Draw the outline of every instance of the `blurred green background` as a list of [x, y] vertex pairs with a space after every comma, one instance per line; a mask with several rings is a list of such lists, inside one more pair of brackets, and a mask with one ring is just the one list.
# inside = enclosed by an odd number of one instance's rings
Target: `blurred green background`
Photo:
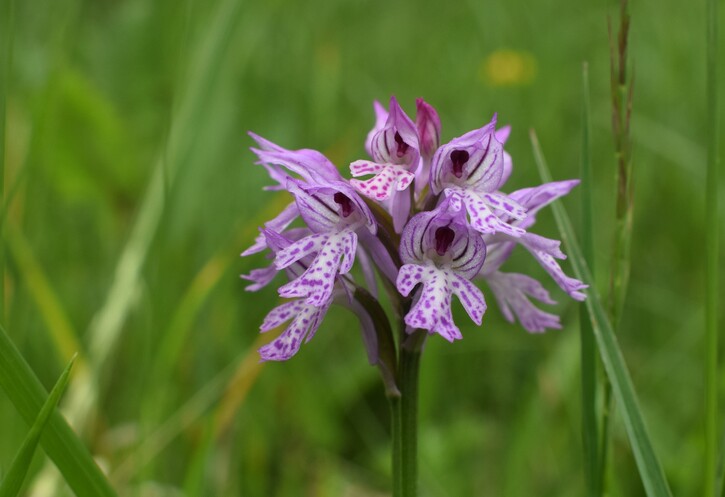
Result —
[[[416, 97], [426, 98], [441, 114], [444, 142], [488, 121], [494, 111], [514, 129], [507, 145], [515, 163], [509, 190], [539, 183], [527, 134], [535, 127], [556, 180], [579, 176], [583, 61], [589, 61], [592, 103], [597, 265], [600, 289], [607, 288], [615, 172], [610, 128], [607, 17], [617, 15], [617, 2], [563, 0], [434, 2], [239, 0], [61, 0], [15, 2], [12, 61], [1, 61], [8, 82], [7, 115], [4, 326], [44, 384], [50, 388], [74, 350], [82, 351], [65, 402], [77, 427], [122, 496], [382, 496], [390, 486], [388, 408], [376, 370], [368, 365], [354, 318], [343, 310], [333, 309], [315, 338], [289, 363], [258, 364], [258, 324], [278, 299], [273, 287], [252, 295], [237, 276], [267, 263], [262, 256], [238, 259], [261, 225], [284, 205], [287, 197], [260, 190], [269, 181], [250, 153], [249, 129], [287, 148], [317, 148], [342, 168], [364, 155], [363, 141], [373, 122], [372, 101], [395, 95], [412, 116]], [[635, 65], [634, 129], [636, 202], [631, 286], [619, 337], [655, 443], [676, 496], [700, 495], [702, 436], [702, 326], [704, 211], [704, 8], [701, 2], [641, 0], [632, 3], [631, 55]], [[535, 336], [505, 322], [492, 304], [480, 330], [458, 314], [464, 340], [452, 345], [434, 336], [423, 357], [420, 423], [421, 496], [582, 496], [577, 307], [555, 289], [565, 329]], [[614, 421], [612, 495], [644, 495], [623, 428]], [[0, 391], [0, 468], [7, 468], [28, 428]], [[40, 452], [28, 490], [36, 495], [67, 495]], [[508, 266], [544, 278], [543, 270], [520, 253]], [[544, 213], [537, 233], [557, 237], [551, 213]], [[564, 203], [576, 221], [579, 202], [576, 190]]]

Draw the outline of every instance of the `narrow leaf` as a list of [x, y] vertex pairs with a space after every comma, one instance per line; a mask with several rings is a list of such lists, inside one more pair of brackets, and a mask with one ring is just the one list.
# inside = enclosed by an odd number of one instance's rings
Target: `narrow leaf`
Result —
[[68, 383], [70, 371], [75, 360], [75, 355], [64, 370], [49, 395], [23, 443], [22, 447], [14, 459], [4, 479], [0, 485], [0, 497], [14, 497], [19, 494], [28, 471], [41, 436]]
[[[603, 477], [599, 460], [599, 447], [598, 422], [596, 409], [597, 387], [597, 365], [596, 346], [591, 323], [584, 303], [580, 303], [580, 351], [581, 365], [583, 460], [588, 493], [592, 497], [601, 495]], [[590, 150], [589, 89], [588, 66], [585, 62], [582, 69], [583, 85], [582, 125], [581, 195], [582, 199], [582, 232], [584, 256], [589, 267], [593, 268], [592, 197], [592, 170]]]
[[[82, 442], [57, 411], [53, 411], [41, 439], [41, 443], [46, 453], [53, 461], [70, 487], [78, 497], [115, 497], [116, 493]], [[30, 424], [34, 422], [46, 399], [46, 391], [29, 366], [12, 342], [2, 327], [0, 327], [0, 385], [21, 416]]]
[[[592, 275], [579, 247], [567, 212], [559, 202], [554, 202], [552, 206], [556, 221], [567, 248], [574, 272], [577, 278], [590, 285], [587, 293], [586, 306], [590, 316], [599, 351], [606, 373], [610, 380], [614, 396], [620, 408], [625, 427], [646, 493], [650, 497], [671, 497], [671, 493], [662, 468], [652, 446], [642, 414], [633, 384], [613, 330], [596, 288], [592, 285], [593, 281]], [[534, 131], [530, 135], [536, 162], [543, 182], [553, 181]]]
[[[707, 0], [707, 42], [706, 47], [707, 65], [707, 161], [705, 222], [708, 227], [705, 236], [706, 253], [705, 262], [706, 275], [705, 310], [704, 370], [705, 376], [705, 406], [704, 489], [704, 495], [710, 497], [715, 495], [717, 474], [718, 406], [718, 315], [720, 311], [719, 290], [719, 238], [721, 231], [721, 223], [718, 218], [719, 210], [718, 192], [719, 188], [718, 142], [719, 130], [718, 81], [718, 27], [719, 17], [717, 0]], [[720, 449], [725, 450], [725, 446]]]

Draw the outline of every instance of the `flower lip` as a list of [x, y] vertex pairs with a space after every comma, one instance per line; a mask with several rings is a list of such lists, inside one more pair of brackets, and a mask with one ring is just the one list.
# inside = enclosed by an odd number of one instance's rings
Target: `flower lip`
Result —
[[470, 155], [466, 150], [458, 150], [453, 150], [450, 154], [450, 159], [452, 163], [452, 172], [456, 178], [461, 178], [463, 174], [463, 169], [464, 165], [468, 162]]
[[340, 205], [342, 217], [346, 218], [351, 215], [354, 210], [354, 206], [352, 200], [342, 192], [336, 192], [333, 197], [334, 202]]
[[409, 148], [409, 146], [403, 139], [398, 131], [396, 131], [394, 137], [395, 143], [396, 141], [397, 147], [396, 154], [398, 158], [402, 158], [406, 153]]
[[444, 226], [436, 229], [435, 234], [435, 248], [436, 252], [439, 256], [443, 256], [448, 250], [453, 242], [455, 238], [455, 231], [448, 226]]

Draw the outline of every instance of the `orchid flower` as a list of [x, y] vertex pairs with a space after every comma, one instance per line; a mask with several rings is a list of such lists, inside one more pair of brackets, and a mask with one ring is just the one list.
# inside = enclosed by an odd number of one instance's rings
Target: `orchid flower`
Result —
[[433, 193], [438, 194], [442, 192], [453, 201], [456, 206], [464, 206], [468, 213], [471, 226], [482, 234], [490, 234], [500, 232], [516, 237], [523, 235], [525, 231], [504, 221], [501, 216], [523, 219], [526, 214], [524, 207], [498, 190], [506, 180], [506, 162], [502, 144], [497, 138], [495, 129], [496, 115], [491, 122], [485, 126], [461, 136], [438, 148], [432, 161], [430, 182]]
[[473, 321], [480, 326], [486, 305], [482, 292], [469, 281], [478, 273], [484, 262], [486, 250], [480, 235], [468, 225], [463, 212], [450, 209], [450, 202], [446, 200], [434, 211], [415, 215], [406, 226], [401, 237], [400, 255], [404, 264], [400, 270], [397, 281], [397, 287], [402, 296], [408, 296], [419, 283], [422, 287], [416, 296], [414, 305], [405, 317], [405, 323], [412, 328], [426, 329], [431, 333], [438, 333], [450, 342], [463, 337], [453, 321], [451, 310], [451, 296], [456, 295]]
[[372, 178], [365, 180], [350, 179], [350, 184], [363, 195], [380, 202], [388, 201], [396, 232], [400, 232], [409, 214], [411, 194], [406, 191], [415, 179], [415, 172], [418, 168], [420, 159], [418, 133], [415, 125], [400, 107], [396, 99], [392, 97], [384, 126], [379, 126], [383, 114], [376, 108], [378, 119], [369, 139], [369, 151], [373, 160], [359, 160], [350, 164], [350, 170], [353, 178], [373, 174]]

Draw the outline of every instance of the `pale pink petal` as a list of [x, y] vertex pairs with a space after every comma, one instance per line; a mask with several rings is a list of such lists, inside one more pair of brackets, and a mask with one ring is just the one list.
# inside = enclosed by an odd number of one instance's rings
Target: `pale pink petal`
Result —
[[278, 294], [283, 297], [307, 297], [306, 303], [317, 306], [322, 306], [330, 300], [337, 275], [349, 272], [353, 262], [357, 244], [357, 236], [355, 232], [347, 230], [337, 233], [326, 234], [324, 239], [314, 260], [307, 270], [298, 278], [281, 287]]
[[265, 320], [262, 331], [267, 331], [291, 319], [291, 323], [283, 333], [272, 342], [260, 348], [259, 351], [262, 361], [272, 360], [277, 361], [287, 360], [297, 353], [303, 341], [307, 342], [313, 337], [329, 307], [329, 302], [326, 306], [318, 307], [306, 304], [301, 301], [287, 302], [272, 310]]
[[554, 303], [549, 297], [548, 292], [536, 281], [524, 275], [495, 272], [484, 277], [490, 287], [504, 316], [509, 322], [513, 322], [517, 318], [523, 327], [530, 332], [543, 332], [547, 329], [561, 329], [561, 324], [558, 316], [542, 311], [532, 304], [527, 295], [546, 303]]
[[450, 284], [453, 292], [459, 299], [464, 308], [473, 321], [478, 325], [482, 324], [482, 319], [487, 307], [483, 294], [480, 289], [468, 280], [456, 274], [450, 275], [451, 282]]
[[490, 234], [500, 232], [507, 234], [514, 237], [520, 237], [526, 232], [522, 229], [511, 225], [499, 219], [484, 200], [477, 194], [469, 190], [465, 190], [457, 188], [451, 188], [445, 190], [446, 196], [459, 196], [460, 200], [455, 200], [455, 202], [463, 202], [469, 215], [471, 226], [476, 230], [483, 234]]
[[[350, 184], [358, 191], [368, 197], [378, 201], [383, 201], [390, 197], [397, 191], [403, 191], [407, 189], [415, 178], [414, 174], [408, 171], [405, 167], [391, 164], [376, 164], [377, 169], [371, 165], [376, 163], [365, 161], [358, 161], [350, 165], [353, 172], [353, 165], [357, 165], [352, 176], [359, 176], [372, 173], [377, 173], [374, 177], [364, 181], [354, 179], [350, 180]], [[364, 166], [358, 163], [365, 162]]]

